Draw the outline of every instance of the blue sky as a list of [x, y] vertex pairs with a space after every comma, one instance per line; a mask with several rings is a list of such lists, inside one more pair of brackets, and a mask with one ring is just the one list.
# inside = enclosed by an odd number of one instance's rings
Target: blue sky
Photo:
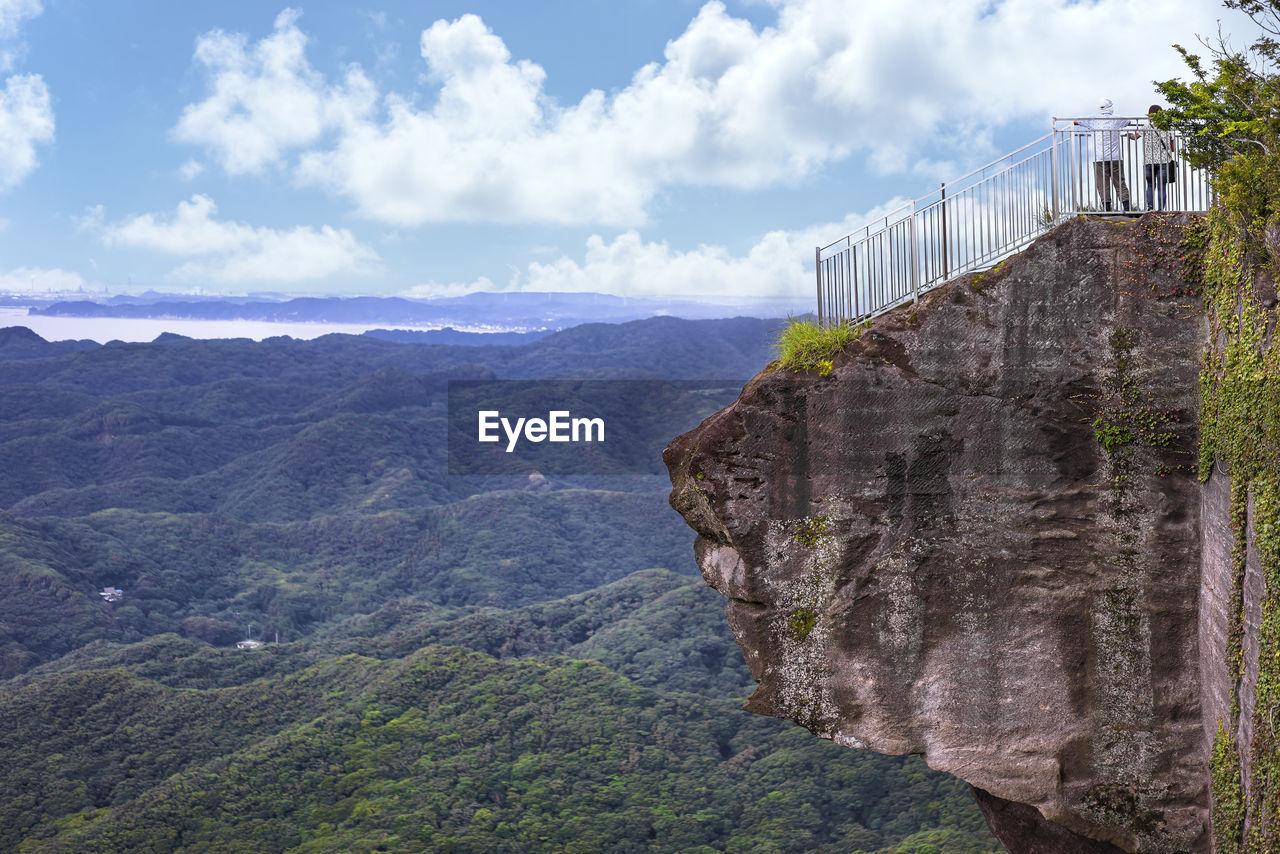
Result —
[[473, 290], [590, 290], [637, 296], [809, 296], [813, 245], [837, 238], [894, 201], [922, 193], [1046, 132], [1050, 115], [1085, 115], [1105, 96], [1124, 114], [1141, 114], [1156, 99], [1150, 81], [1183, 74], [1171, 42], [1194, 46], [1196, 34], [1224, 29], [1248, 42], [1251, 29], [1218, 4], [1185, 0], [924, 0], [888, 4], [841, 0], [550, 0], [546, 2], [312, 2], [290, 6], [254, 0], [175, 3], [156, 0], [0, 0], [0, 289], [54, 288], [451, 296]]

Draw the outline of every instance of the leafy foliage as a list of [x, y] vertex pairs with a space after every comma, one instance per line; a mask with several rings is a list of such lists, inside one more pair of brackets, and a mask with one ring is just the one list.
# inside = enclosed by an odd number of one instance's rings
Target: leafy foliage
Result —
[[746, 696], [753, 686], [736, 645], [726, 631], [722, 598], [702, 582], [654, 568], [584, 593], [517, 609], [402, 610], [400, 602], [367, 618], [352, 619], [324, 637], [362, 638], [374, 646], [361, 645], [361, 649], [379, 649], [378, 655], [404, 654], [428, 643], [458, 645], [506, 659], [552, 653], [598, 661], [647, 686], [698, 693], [713, 697]]
[[[251, 622], [256, 637], [295, 639], [348, 616], [373, 612], [390, 600], [414, 596], [445, 606], [481, 605], [508, 608], [582, 592], [652, 566], [678, 569], [687, 576], [695, 572], [688, 535], [660, 494], [565, 489], [539, 493], [497, 491], [447, 506], [317, 519], [305, 522], [253, 524], [222, 515], [138, 513], [130, 510], [103, 511], [73, 520], [18, 520], [0, 514], [0, 564], [12, 581], [0, 604], [0, 651], [8, 657], [4, 676], [93, 640], [133, 641], [152, 634], [175, 631], [226, 644], [244, 636]], [[123, 602], [109, 604], [97, 601], [97, 591], [108, 585], [125, 590]]]
[[850, 851], [892, 844], [931, 824], [974, 850], [993, 850], [971, 810], [956, 810], [959, 783], [926, 772], [922, 764], [844, 750], [798, 730], [688, 695], [658, 693], [630, 682], [599, 665], [556, 659], [506, 661], [450, 648], [430, 647], [388, 662], [352, 656], [329, 660], [280, 679], [209, 691], [176, 691], [119, 670], [71, 674], [12, 692], [0, 701], [6, 731], [0, 741], [4, 843], [23, 851], [250, 851], [451, 850], [529, 851], [692, 850]]
[[1169, 80], [1156, 85], [1172, 106], [1155, 117], [1156, 124], [1182, 132], [1187, 140], [1186, 158], [1194, 166], [1212, 170], [1216, 200], [1214, 215], [1218, 231], [1243, 247], [1250, 258], [1268, 264], [1274, 278], [1280, 273], [1280, 226], [1275, 217], [1280, 199], [1280, 41], [1280, 0], [1226, 0], [1225, 6], [1245, 12], [1259, 27], [1259, 34], [1247, 50], [1234, 49], [1220, 36], [1215, 43], [1205, 42], [1212, 56], [1207, 67], [1203, 58], [1179, 47], [1191, 73], [1191, 81]]
[[1280, 154], [1275, 143], [1280, 137], [1280, 46], [1275, 39], [1280, 33], [1280, 4], [1274, 0], [1226, 0], [1224, 6], [1246, 12], [1262, 31], [1248, 50], [1233, 49], [1221, 36], [1215, 44], [1205, 42], [1212, 55], [1208, 68], [1202, 57], [1176, 45], [1193, 78], [1188, 82], [1173, 79], [1156, 85], [1172, 106], [1155, 117], [1157, 125], [1164, 128], [1173, 127], [1186, 134], [1188, 147], [1185, 155], [1193, 166], [1217, 171], [1236, 156]]

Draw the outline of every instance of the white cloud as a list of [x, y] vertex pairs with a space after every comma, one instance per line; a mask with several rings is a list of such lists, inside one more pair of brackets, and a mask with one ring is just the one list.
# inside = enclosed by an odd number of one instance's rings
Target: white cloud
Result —
[[18, 59], [25, 51], [25, 45], [20, 42], [9, 44], [1, 43], [17, 39], [19, 26], [24, 20], [38, 16], [42, 11], [42, 6], [39, 0], [0, 0], [0, 72], [8, 71], [15, 65]]
[[80, 274], [58, 268], [46, 269], [23, 266], [0, 274], [0, 291], [26, 292], [34, 288], [38, 291], [71, 291], [88, 287], [89, 284]]
[[340, 86], [326, 86], [322, 78], [310, 67], [304, 55], [306, 38], [296, 25], [300, 12], [287, 8], [276, 17], [274, 33], [249, 49], [243, 35], [213, 31], [198, 38], [194, 58], [209, 71], [211, 93], [204, 101], [187, 106], [173, 132], [176, 140], [206, 146], [229, 174], [256, 173], [280, 161], [283, 151], [315, 142], [327, 130], [364, 116], [373, 106], [375, 96], [371, 82], [354, 66]]
[[179, 176], [185, 181], [191, 181], [203, 173], [205, 166], [201, 163], [193, 159], [189, 159], [180, 166], [178, 172]]
[[432, 299], [463, 296], [474, 292], [489, 292], [501, 290], [487, 277], [482, 276], [471, 282], [460, 282], [442, 283], [431, 281], [414, 286], [398, 294], [398, 296], [414, 299]]
[[101, 204], [91, 206], [87, 206], [83, 215], [78, 217], [72, 217], [72, 220], [78, 230], [85, 231], [95, 231], [102, 227], [105, 216], [105, 207]]
[[851, 214], [839, 222], [817, 224], [797, 231], [775, 230], [764, 235], [742, 255], [733, 255], [726, 247], [703, 245], [691, 250], [676, 250], [664, 241], [645, 241], [636, 230], [628, 230], [607, 241], [598, 234], [588, 238], [581, 261], [564, 255], [548, 263], [530, 262], [525, 271], [518, 271], [504, 287], [495, 288], [489, 279], [445, 285], [431, 282], [418, 286], [404, 295], [423, 297], [458, 295], [479, 290], [518, 290], [538, 292], [602, 292], [626, 296], [706, 299], [792, 299], [802, 304], [813, 297], [814, 281], [813, 265], [814, 247], [899, 209], [906, 200], [896, 198], [871, 211]]
[[42, 11], [42, 5], [40, 0], [0, 0], [0, 38], [12, 38], [17, 35], [19, 24], [24, 20], [38, 16]]
[[[10, 189], [21, 181], [37, 167], [36, 148], [37, 144], [53, 142], [54, 136], [54, 119], [49, 92], [41, 76], [37, 74], [20, 74], [7, 77], [0, 92], [0, 192]], [[0, 42], [17, 38], [20, 24], [25, 20], [39, 15], [43, 9], [39, 0], [0, 0]], [[0, 71], [9, 71], [23, 47], [0, 44]]]
[[[358, 67], [349, 68], [341, 86], [329, 86], [307, 62], [295, 12], [281, 12], [273, 34], [249, 48], [245, 37], [213, 32], [200, 39], [196, 57], [211, 72], [210, 99], [187, 108], [177, 129], [179, 139], [208, 147], [229, 173], [253, 171], [297, 151], [296, 177], [346, 198], [366, 217], [401, 226], [450, 221], [529, 222], [631, 226], [644, 223], [655, 196], [668, 187], [697, 185], [753, 189], [795, 182], [856, 153], [882, 173], [909, 170], [923, 158], [965, 160], [990, 154], [991, 130], [1014, 121], [1089, 111], [1104, 94], [1130, 113], [1143, 113], [1155, 96], [1149, 80], [1183, 73], [1169, 43], [1214, 29], [1215, 10], [1198, 0], [919, 0], [912, 4], [869, 4], [840, 0], [775, 0], [777, 25], [757, 30], [715, 0], [704, 5], [659, 61], [637, 70], [628, 86], [611, 94], [593, 89], [574, 104], [560, 105], [543, 92], [544, 69], [530, 61], [513, 59], [504, 42], [475, 15], [433, 23], [421, 36], [420, 49], [435, 96], [424, 106], [398, 93], [379, 96]], [[1117, 74], [1117, 60], [1141, 56], [1140, 73]]]
[[54, 140], [54, 118], [48, 90], [40, 75], [24, 74], [8, 77], [0, 94], [0, 191], [12, 188], [34, 170], [37, 164], [36, 145]]
[[534, 291], [591, 291], [638, 296], [711, 296], [787, 295], [800, 288], [803, 275], [802, 263], [792, 250], [785, 232], [770, 232], [744, 256], [733, 256], [723, 247], [703, 246], [687, 251], [674, 251], [666, 242], [644, 242], [636, 231], [626, 231], [607, 244], [598, 234], [588, 239], [585, 256], [581, 263], [565, 257], [547, 264], [531, 262], [521, 288]]
[[361, 275], [373, 272], [381, 266], [377, 253], [357, 240], [350, 231], [326, 226], [279, 230], [212, 218], [217, 206], [209, 196], [195, 194], [190, 201], [180, 202], [173, 216], [139, 215], [102, 227], [102, 239], [108, 246], [137, 248], [192, 258], [170, 272], [170, 279], [181, 282], [250, 283], [291, 283], [320, 279], [340, 274]]

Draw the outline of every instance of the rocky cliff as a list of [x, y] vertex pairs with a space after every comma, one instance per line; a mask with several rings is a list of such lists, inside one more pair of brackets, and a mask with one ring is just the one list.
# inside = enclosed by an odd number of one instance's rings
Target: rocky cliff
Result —
[[696, 554], [706, 581], [728, 598], [727, 616], [759, 686], [746, 705], [751, 711], [790, 719], [842, 745], [894, 754], [913, 753], [970, 783], [995, 833], [1011, 852], [1210, 852], [1209, 755], [1218, 720], [1227, 712], [1226, 648], [1232, 596], [1228, 489], [1218, 474], [1203, 487], [1195, 473], [1198, 367], [1209, 328], [1183, 258], [1194, 224], [1186, 218], [1147, 216], [1139, 220], [1074, 219], [993, 271], [963, 278], [875, 321], [835, 358], [827, 375], [769, 367], [751, 381], [735, 403], [671, 443], [665, 456], [673, 481], [672, 504], [698, 533]]

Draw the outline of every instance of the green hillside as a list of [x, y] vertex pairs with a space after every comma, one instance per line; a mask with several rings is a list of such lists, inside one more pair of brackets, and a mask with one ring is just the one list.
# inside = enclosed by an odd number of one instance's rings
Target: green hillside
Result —
[[[336, 656], [292, 672], [221, 688], [174, 688], [122, 668], [72, 671], [29, 682], [0, 696], [3, 846], [30, 851], [503, 851], [700, 850], [852, 851], [900, 841], [921, 827], [943, 828], [959, 850], [990, 850], [989, 841], [959, 782], [925, 772], [923, 765], [838, 748], [780, 722], [757, 718], [701, 696], [650, 690], [598, 664], [552, 657], [503, 661], [461, 649], [431, 646], [397, 659]], [[242, 653], [221, 652], [205, 661], [214, 668]]]
[[[981, 852], [997, 850], [965, 786], [912, 760], [839, 749], [791, 726], [738, 710], [753, 685], [723, 617], [723, 600], [697, 578], [690, 531], [666, 504], [666, 483], [655, 477], [450, 477], [445, 463], [445, 389], [450, 379], [588, 376], [595, 378], [747, 376], [768, 358], [771, 321], [697, 321], [659, 318], [622, 326], [588, 325], [514, 347], [441, 346], [334, 335], [313, 341], [193, 341], [168, 335], [153, 344], [59, 347], [16, 333], [0, 335], [0, 577], [7, 579], [0, 614], [0, 849], [24, 851], [678, 851]], [[275, 642], [248, 652], [233, 648], [248, 633]], [[121, 602], [102, 601], [103, 586], [124, 589]]]

